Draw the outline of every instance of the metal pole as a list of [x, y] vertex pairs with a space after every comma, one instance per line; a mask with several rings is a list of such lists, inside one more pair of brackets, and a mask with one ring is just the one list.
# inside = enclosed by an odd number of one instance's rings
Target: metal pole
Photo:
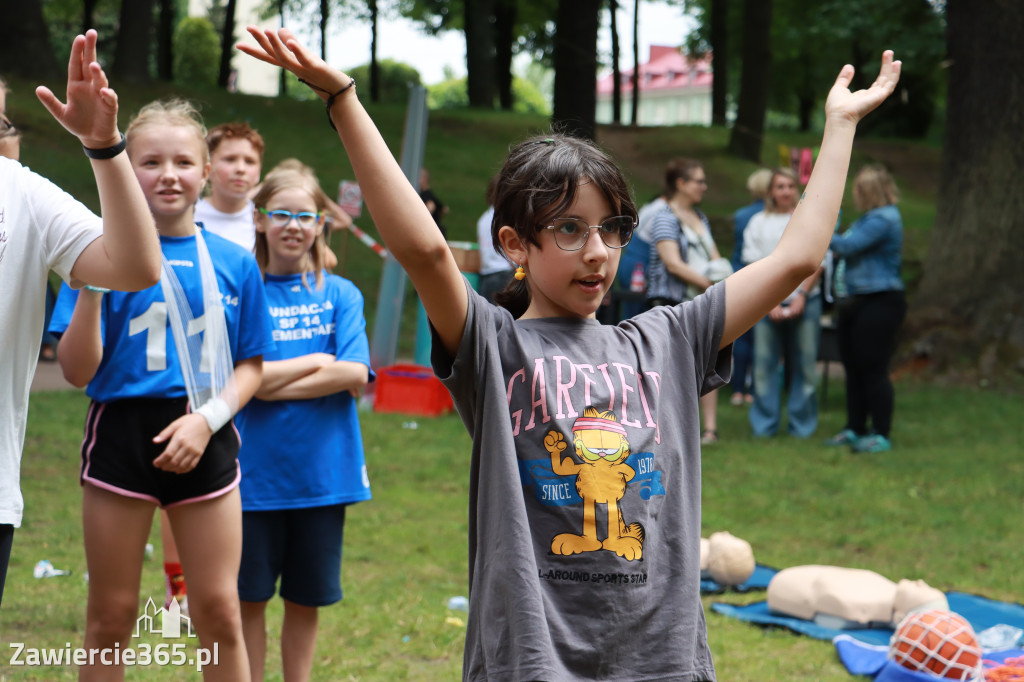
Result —
[[[371, 366], [376, 370], [394, 363], [397, 353], [398, 337], [402, 314], [406, 281], [406, 274], [397, 261], [389, 252], [384, 264], [371, 343]], [[426, 90], [422, 85], [411, 86], [407, 112], [400, 165], [408, 181], [418, 190], [419, 173], [423, 163], [427, 129], [428, 111], [426, 104]]]

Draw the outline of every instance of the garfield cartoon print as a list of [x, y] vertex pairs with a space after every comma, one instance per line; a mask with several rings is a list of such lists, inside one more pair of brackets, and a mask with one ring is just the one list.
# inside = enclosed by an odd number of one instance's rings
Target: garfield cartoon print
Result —
[[[553, 473], [562, 476], [576, 476], [575, 486], [583, 507], [582, 534], [560, 533], [552, 539], [551, 549], [554, 554], [568, 555], [605, 549], [629, 561], [641, 559], [645, 533], [643, 525], [637, 522], [626, 524], [619, 503], [625, 494], [627, 485], [636, 476], [636, 471], [626, 461], [631, 452], [625, 430], [612, 412], [588, 406], [572, 426], [572, 442], [576, 458], [562, 456], [569, 445], [561, 432], [552, 429], [545, 437], [544, 444], [550, 455]], [[600, 503], [607, 506], [607, 530], [604, 540], [599, 539], [597, 525], [597, 507]]]

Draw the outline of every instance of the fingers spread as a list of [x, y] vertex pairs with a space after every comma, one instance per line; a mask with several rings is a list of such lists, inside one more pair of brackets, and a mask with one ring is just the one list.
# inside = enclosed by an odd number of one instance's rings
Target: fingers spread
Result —
[[46, 86], [40, 86], [36, 88], [36, 96], [53, 117], [60, 120], [64, 112], [65, 106]]
[[98, 33], [93, 29], [89, 29], [85, 35], [85, 42], [83, 54], [83, 59], [85, 64], [90, 64], [93, 62], [97, 61], [97, 51]]
[[74, 40], [69, 58], [68, 73], [68, 82], [84, 79], [83, 66], [83, 54], [86, 40], [84, 36], [78, 35]]

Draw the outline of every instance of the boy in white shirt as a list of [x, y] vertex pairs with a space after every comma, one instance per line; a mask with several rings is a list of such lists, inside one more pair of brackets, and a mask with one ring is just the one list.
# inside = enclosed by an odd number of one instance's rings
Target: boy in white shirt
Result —
[[255, 229], [253, 219], [254, 208], [250, 195], [259, 182], [265, 145], [259, 133], [244, 122], [232, 122], [216, 126], [209, 131], [207, 139], [211, 162], [209, 181], [211, 190], [210, 196], [197, 202], [195, 210], [195, 220], [201, 223], [205, 229], [252, 251], [255, 243]]

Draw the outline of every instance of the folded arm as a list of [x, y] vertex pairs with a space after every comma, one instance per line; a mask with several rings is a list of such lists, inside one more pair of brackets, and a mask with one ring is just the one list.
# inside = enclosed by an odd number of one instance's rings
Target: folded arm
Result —
[[[335, 360], [317, 368], [311, 372], [295, 378], [270, 391], [264, 382], [256, 395], [259, 399], [268, 401], [281, 400], [300, 400], [317, 398], [349, 390], [354, 396], [360, 395], [369, 378], [369, 371], [366, 365], [359, 362]], [[271, 365], [276, 363], [266, 363]]]

